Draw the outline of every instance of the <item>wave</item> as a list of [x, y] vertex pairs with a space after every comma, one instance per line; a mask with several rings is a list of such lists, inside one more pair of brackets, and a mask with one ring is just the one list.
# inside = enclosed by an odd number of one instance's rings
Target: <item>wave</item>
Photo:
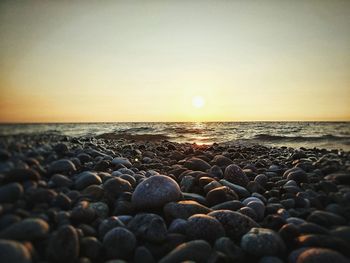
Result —
[[124, 129], [116, 130], [116, 132], [120, 132], [127, 133], [135, 132], [150, 131], [154, 130], [154, 128], [150, 127], [131, 127], [133, 128], [128, 128]]
[[120, 133], [105, 133], [97, 136], [97, 138], [108, 139], [116, 140], [118, 139], [122, 139], [140, 141], [153, 141], [168, 140], [171, 138], [170, 137], [164, 134], [132, 134], [127, 132], [124, 132]]
[[316, 136], [288, 136], [276, 135], [262, 134], [258, 134], [254, 136], [254, 139], [264, 141], [289, 141], [294, 142], [315, 141], [346, 141], [350, 140], [350, 136], [339, 136], [327, 134], [328, 135]]

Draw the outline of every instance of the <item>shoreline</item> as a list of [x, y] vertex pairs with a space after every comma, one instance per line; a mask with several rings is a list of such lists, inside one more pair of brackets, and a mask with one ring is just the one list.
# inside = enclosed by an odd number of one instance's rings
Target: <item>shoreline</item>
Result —
[[269, 257], [278, 262], [295, 262], [291, 258], [303, 257], [303, 253], [320, 253], [326, 257], [330, 255], [339, 262], [345, 262], [349, 256], [350, 210], [350, 152], [321, 149], [295, 149], [288, 147], [270, 147], [259, 145], [216, 143], [209, 145], [170, 142], [166, 140], [126, 140], [122, 138], [74, 137], [48, 134], [0, 136], [0, 240], [0, 250], [24, 257], [23, 263], [50, 260], [73, 262], [83, 259], [87, 262], [106, 262], [111, 259], [120, 259], [124, 262], [176, 262], [186, 260], [201, 262], [261, 262]]

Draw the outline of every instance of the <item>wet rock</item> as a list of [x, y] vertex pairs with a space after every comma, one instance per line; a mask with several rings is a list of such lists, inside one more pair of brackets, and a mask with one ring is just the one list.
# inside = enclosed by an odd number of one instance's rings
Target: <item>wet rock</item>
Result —
[[322, 211], [318, 210], [313, 212], [308, 216], [307, 221], [309, 221], [318, 224], [325, 227], [328, 227], [336, 225], [345, 225], [346, 223], [346, 219], [340, 216], [330, 212]]
[[140, 183], [136, 188], [132, 196], [132, 202], [135, 206], [135, 207], [143, 209], [148, 208], [155, 208], [164, 206], [166, 203], [180, 200], [182, 197], [182, 193], [177, 183], [172, 179], [166, 176], [159, 175], [153, 176], [148, 178]]
[[152, 242], [162, 242], [166, 238], [167, 230], [166, 225], [162, 217], [155, 214], [147, 213], [141, 213], [134, 216], [128, 224], [128, 228], [137, 236], [135, 237]]
[[109, 208], [107, 204], [103, 202], [93, 202], [95, 203], [90, 203], [88, 207], [93, 209], [94, 210], [96, 215], [101, 218], [103, 219], [108, 217], [109, 213]]
[[295, 167], [288, 170], [283, 174], [283, 178], [285, 178], [288, 180], [293, 180], [298, 183], [298, 184], [307, 182], [308, 180], [307, 175], [305, 171], [298, 167]]
[[103, 241], [103, 246], [105, 250], [106, 254], [108, 258], [117, 258], [128, 259], [132, 254], [136, 246], [137, 242], [136, 238], [135, 238], [134, 234], [127, 229], [122, 227], [117, 227], [112, 229], [104, 236]]
[[75, 188], [79, 190], [81, 190], [91, 185], [100, 185], [102, 182], [101, 178], [95, 173], [87, 171], [85, 171], [78, 175], [78, 177], [76, 181], [75, 182]]
[[21, 184], [17, 183], [11, 183], [0, 187], [0, 203], [4, 203], [11, 202], [9, 203], [15, 202], [22, 196], [23, 192], [23, 188]]
[[40, 176], [38, 172], [32, 169], [26, 169], [16, 168], [18, 169], [13, 169], [7, 172], [4, 177], [3, 182], [22, 182], [28, 180], [36, 181], [40, 180]]
[[69, 174], [77, 170], [76, 167], [73, 162], [67, 159], [61, 159], [51, 163], [48, 169], [48, 171], [50, 174], [59, 173], [64, 173]]
[[120, 195], [125, 192], [131, 192], [132, 188], [131, 184], [128, 181], [118, 177], [113, 177], [115, 178], [108, 179], [108, 180], [104, 182], [103, 187], [106, 192], [110, 195], [114, 197], [118, 197]]
[[217, 239], [225, 235], [225, 231], [223, 227], [219, 221], [213, 217], [205, 215], [199, 214], [190, 217], [188, 220], [186, 235], [188, 238], [192, 240], [201, 239], [208, 241], [210, 243], [212, 243]]
[[99, 261], [97, 260], [101, 257], [102, 249], [102, 245], [100, 241], [95, 237], [94, 237], [88, 236], [90, 237], [85, 237], [81, 239], [80, 246], [80, 255], [81, 255], [88, 258], [92, 261]]
[[239, 198], [238, 197], [236, 193], [232, 190], [229, 188], [225, 186], [221, 186], [223, 187], [218, 187], [208, 192], [206, 196], [206, 199], [210, 207], [220, 203], [231, 200], [235, 200]]
[[248, 207], [243, 207], [239, 209], [238, 212], [249, 217], [255, 221], [259, 220], [258, 219], [258, 217], [256, 213], [252, 208]]
[[180, 201], [178, 202], [171, 202], [165, 205], [163, 209], [166, 216], [166, 217], [171, 218], [179, 218], [186, 219], [191, 216], [195, 214], [207, 214], [212, 211], [212, 210], [207, 207], [202, 205], [195, 201]]
[[202, 171], [204, 172], [210, 169], [211, 167], [207, 162], [199, 158], [198, 158], [192, 157], [194, 158], [191, 158], [184, 163], [184, 167], [185, 167], [191, 170], [198, 171]]
[[211, 216], [217, 219], [223, 226], [225, 230], [227, 236], [235, 240], [238, 240], [253, 227], [259, 227], [259, 226], [255, 221], [248, 217], [237, 212], [232, 211], [228, 210], [219, 210], [211, 212], [207, 216]]
[[0, 252], [1, 260], [2, 262], [15, 263], [30, 263], [32, 262], [31, 255], [27, 248], [22, 244], [18, 242], [10, 240], [0, 240]]
[[349, 243], [350, 245], [350, 226], [341, 226], [336, 228], [332, 230], [331, 231], [331, 235], [335, 237], [339, 238]]
[[226, 255], [229, 260], [229, 262], [242, 262], [244, 258], [244, 253], [242, 249], [238, 246], [230, 239], [227, 237], [222, 237], [216, 240], [214, 248], [218, 251], [221, 252]]
[[246, 206], [253, 209], [255, 212], [257, 216], [257, 221], [259, 221], [263, 220], [265, 212], [265, 205], [260, 202], [256, 201], [252, 201], [250, 202], [246, 205]]
[[277, 233], [272, 230], [264, 228], [252, 228], [249, 232], [244, 235], [241, 240], [241, 246], [243, 250], [250, 254], [258, 257], [265, 256], [274, 256], [283, 253], [285, 249], [285, 245], [282, 239]]
[[248, 178], [245, 174], [243, 170], [238, 166], [234, 164], [230, 164], [232, 165], [227, 166], [224, 173], [224, 179], [225, 179], [230, 182], [244, 187], [249, 183], [249, 179]]
[[335, 237], [325, 235], [313, 234], [309, 234], [307, 235], [301, 235], [296, 238], [296, 244], [300, 247], [320, 247], [327, 248], [339, 251], [341, 253], [350, 257], [350, 244], [343, 240]]
[[216, 165], [214, 165], [209, 169], [208, 174], [212, 176], [212, 177], [223, 178], [223, 173], [222, 169], [218, 166]]
[[55, 174], [50, 178], [49, 185], [49, 186], [54, 187], [71, 187], [73, 185], [73, 181], [71, 179], [64, 175], [60, 174]]
[[113, 216], [103, 220], [100, 224], [98, 228], [98, 235], [101, 241], [104, 237], [107, 232], [114, 228], [119, 227], [125, 227], [124, 223], [117, 217]]
[[126, 158], [121, 157], [117, 157], [113, 159], [112, 162], [113, 165], [122, 165], [128, 168], [132, 167], [132, 165], [130, 161]]
[[211, 253], [211, 247], [206, 241], [202, 240], [196, 240], [185, 243], [184, 243], [178, 246], [167, 255], [158, 262], [163, 263], [176, 263], [186, 261], [202, 262], [206, 262], [209, 257]]
[[134, 256], [134, 263], [154, 263], [156, 262], [153, 256], [149, 250], [144, 246], [140, 246], [136, 248]]
[[230, 200], [232, 201], [228, 201], [221, 203], [220, 203], [216, 205], [211, 207], [211, 209], [216, 210], [227, 210], [236, 211], [243, 207], [243, 205], [240, 201], [236, 200]]
[[233, 161], [227, 157], [223, 155], [216, 155], [211, 162], [213, 165], [217, 165], [221, 167], [225, 167], [233, 163]]
[[240, 198], [246, 198], [250, 196], [250, 195], [249, 191], [245, 188], [239, 185], [231, 183], [228, 181], [224, 179], [223, 179], [219, 181], [223, 186], [226, 186], [233, 190], [234, 192], [238, 194]]
[[350, 261], [341, 254], [335, 251], [329, 249], [321, 248], [305, 248], [307, 249], [297, 250], [291, 253], [289, 257], [289, 262], [292, 263], [331, 263], [335, 262], [340, 263], [347, 263]]
[[48, 223], [41, 219], [32, 218], [28, 218], [21, 221], [17, 223], [15, 223], [6, 228], [0, 232], [0, 238], [5, 239], [22, 240], [26, 240], [30, 241], [35, 240], [42, 239], [46, 237], [49, 231], [49, 227]]
[[60, 228], [54, 233], [49, 242], [48, 249], [47, 253], [49, 258], [52, 262], [63, 263], [72, 263], [77, 261], [80, 249], [80, 246], [77, 231], [73, 226], [69, 225], [65, 225]]

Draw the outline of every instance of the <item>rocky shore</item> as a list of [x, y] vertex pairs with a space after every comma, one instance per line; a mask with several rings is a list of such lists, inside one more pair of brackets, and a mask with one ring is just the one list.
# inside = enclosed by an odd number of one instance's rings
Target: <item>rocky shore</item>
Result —
[[108, 136], [74, 138], [49, 134], [29, 135], [4, 136], [0, 138], [0, 261], [16, 263], [42, 262], [73, 263], [106, 262], [110, 263], [129, 262], [141, 263], [156, 262], [248, 262], [271, 263], [287, 262], [294, 263], [349, 263], [350, 251], [350, 152], [313, 149], [272, 148], [259, 145], [241, 145], [219, 144], [208, 145], [182, 144], [146, 138], [116, 138]]

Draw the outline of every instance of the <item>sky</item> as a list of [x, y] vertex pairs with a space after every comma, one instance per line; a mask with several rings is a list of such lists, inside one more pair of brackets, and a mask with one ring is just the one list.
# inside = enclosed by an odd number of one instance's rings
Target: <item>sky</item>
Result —
[[262, 120], [273, 121], [308, 120], [327, 121], [350, 120], [350, 0], [314, 1], [257, 0], [187, 1], [57, 1], [49, 0], [33, 1], [1, 0], [0, 5], [0, 122], [88, 122], [129, 121], [251, 121]]

